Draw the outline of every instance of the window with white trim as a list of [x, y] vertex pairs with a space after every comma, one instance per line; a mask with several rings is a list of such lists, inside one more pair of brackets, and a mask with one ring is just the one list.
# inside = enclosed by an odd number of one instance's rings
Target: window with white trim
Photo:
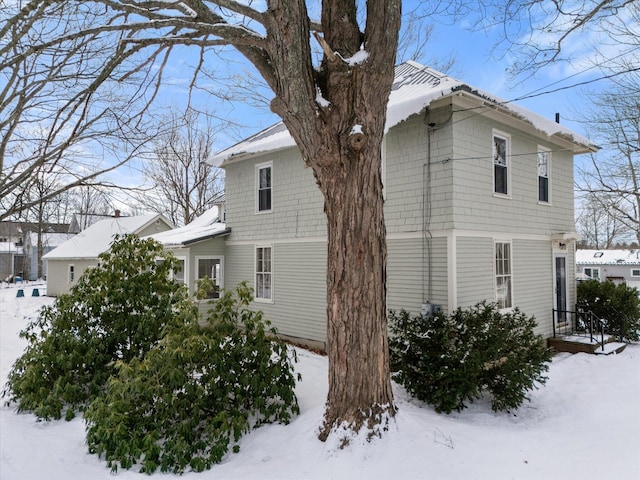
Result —
[[74, 283], [75, 281], [75, 266], [73, 265], [69, 265], [68, 268], [68, 283]]
[[508, 136], [495, 133], [493, 135], [493, 163], [494, 185], [494, 194], [509, 195], [509, 151], [510, 149]]
[[511, 244], [508, 242], [495, 242], [495, 270], [496, 302], [500, 310], [513, 307], [512, 296], [512, 279], [511, 256]]
[[539, 147], [537, 156], [538, 182], [538, 201], [540, 202], [549, 203], [550, 181], [550, 161], [551, 153], [547, 150]]
[[631, 272], [631, 276], [634, 277], [640, 277], [640, 269], [632, 269]]
[[223, 286], [222, 258], [218, 257], [196, 257], [196, 279], [201, 279], [207, 277], [213, 281], [214, 285], [214, 289], [207, 296], [208, 299], [215, 298], [219, 298], [220, 290]]
[[273, 278], [272, 273], [272, 247], [256, 247], [255, 278], [255, 298], [263, 300], [272, 300], [272, 282]]
[[186, 259], [183, 257], [178, 257], [177, 260], [177, 268], [172, 271], [171, 276], [173, 280], [179, 283], [186, 284]]
[[272, 212], [272, 164], [265, 164], [256, 166], [256, 208], [257, 212]]
[[600, 279], [600, 268], [598, 267], [585, 267], [584, 270], [584, 274], [588, 276], [593, 279]]

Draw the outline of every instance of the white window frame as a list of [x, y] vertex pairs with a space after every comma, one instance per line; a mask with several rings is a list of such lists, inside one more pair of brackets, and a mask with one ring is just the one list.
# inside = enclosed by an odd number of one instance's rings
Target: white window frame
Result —
[[[188, 285], [188, 264], [187, 257], [185, 256], [176, 256], [176, 260], [183, 262], [183, 268], [181, 272], [182, 274], [182, 283], [186, 285]], [[176, 273], [173, 269], [172, 271], [171, 269], [170, 276], [171, 279], [176, 281], [180, 281], [180, 280], [176, 278]]]
[[[274, 252], [273, 245], [269, 244], [260, 244], [255, 246], [254, 251], [254, 299], [256, 302], [267, 303], [274, 303]], [[258, 271], [258, 249], [270, 249], [270, 271]], [[270, 275], [269, 292], [269, 297], [261, 296], [258, 286], [258, 275]]]
[[382, 189], [383, 199], [386, 200], [386, 167], [387, 161], [386, 163], [387, 150], [386, 146], [387, 142], [387, 136], [384, 134], [381, 146], [381, 175]]
[[68, 267], [68, 283], [71, 284], [75, 283], [76, 279], [75, 265], [73, 264], [69, 264]]
[[[273, 185], [274, 181], [273, 170], [273, 162], [267, 162], [255, 166], [255, 210], [256, 214], [260, 214], [271, 213], [273, 212], [274, 190]], [[269, 188], [270, 194], [270, 208], [261, 210], [260, 207], [260, 194], [261, 190], [260, 185], [260, 171], [266, 168], [270, 168], [270, 184]]]
[[[537, 157], [537, 195], [538, 203], [548, 205], [546, 204], [551, 204], [551, 167], [552, 159], [551, 150], [542, 146], [538, 146]], [[547, 199], [543, 201], [540, 197], [540, 186], [541, 178], [546, 178], [547, 182]], [[546, 155], [546, 175], [541, 175], [540, 162], [540, 158], [541, 154]]]
[[[583, 273], [592, 279], [600, 280], [601, 279], [600, 274], [600, 267], [586, 267], [583, 269]], [[595, 277], [592, 273], [596, 273]], [[586, 272], [589, 271], [589, 273]]]
[[[496, 130], [492, 130], [492, 160], [491, 164], [492, 172], [492, 187], [493, 195], [502, 198], [511, 198], [511, 194], [512, 190], [511, 185], [511, 136], [503, 132]], [[504, 168], [506, 169], [506, 193], [496, 191], [496, 154], [495, 139], [497, 138], [505, 141], [505, 164]]]
[[[224, 256], [216, 255], [200, 255], [195, 257], [195, 261], [194, 290], [196, 287], [196, 283], [198, 279], [203, 277], [199, 277], [199, 260], [219, 260], [220, 268], [218, 283], [217, 285], [218, 289], [218, 296], [211, 297], [213, 298], [219, 298], [219, 293], [224, 287]], [[217, 279], [210, 277], [214, 281]], [[205, 299], [209, 300], [212, 298]]]
[[[493, 263], [494, 267], [494, 280], [495, 300], [500, 311], [507, 311], [513, 309], [513, 255], [512, 242], [501, 240], [494, 240], [494, 247]], [[499, 285], [504, 279], [508, 279], [508, 298], [505, 294], [505, 300], [501, 301], [499, 297]], [[502, 256], [498, 258], [499, 253], [504, 252], [498, 245], [508, 245], [508, 255], [506, 258]], [[506, 265], [508, 272], [505, 271], [505, 260], [507, 263]]]
[[640, 268], [636, 268], [638, 269], [631, 269], [630, 275], [632, 276], [630, 277], [640, 277]]

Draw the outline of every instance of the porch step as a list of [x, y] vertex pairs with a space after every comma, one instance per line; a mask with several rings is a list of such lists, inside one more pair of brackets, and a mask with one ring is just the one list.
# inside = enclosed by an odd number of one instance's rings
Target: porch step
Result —
[[603, 350], [600, 346], [593, 353], [597, 355], [604, 355], [617, 354], [622, 352], [626, 347], [626, 343], [616, 342], [605, 343]]
[[549, 346], [557, 352], [600, 354], [620, 353], [626, 346], [626, 344], [615, 342], [615, 337], [608, 335], [604, 335], [605, 347], [603, 351], [600, 345], [598, 339], [594, 338], [593, 342], [589, 337], [577, 335], [568, 335], [568, 336], [552, 338], [548, 339]]

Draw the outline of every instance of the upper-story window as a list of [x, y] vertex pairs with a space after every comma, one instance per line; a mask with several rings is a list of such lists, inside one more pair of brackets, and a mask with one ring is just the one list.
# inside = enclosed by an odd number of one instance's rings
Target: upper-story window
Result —
[[68, 283], [74, 283], [75, 281], [75, 266], [73, 265], [69, 265], [68, 268]]
[[494, 176], [494, 193], [502, 195], [509, 195], [509, 137], [505, 135], [494, 133], [493, 138], [493, 154]]
[[257, 196], [256, 200], [257, 212], [268, 212], [272, 211], [272, 164], [257, 165], [257, 176], [256, 180], [257, 188]]
[[538, 182], [538, 201], [548, 203], [549, 201], [549, 191], [550, 169], [550, 157], [551, 155], [549, 151], [539, 147], [537, 156]]
[[499, 309], [512, 308], [512, 279], [511, 256], [511, 244], [507, 242], [495, 242], [495, 271], [496, 293], [496, 302]]
[[631, 276], [636, 277], [640, 277], [640, 269], [632, 269], [631, 272]]

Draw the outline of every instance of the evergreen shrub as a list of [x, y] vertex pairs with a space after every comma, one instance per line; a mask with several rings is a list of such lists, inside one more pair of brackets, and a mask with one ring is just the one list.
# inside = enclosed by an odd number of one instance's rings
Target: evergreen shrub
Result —
[[102, 392], [109, 377], [116, 372], [115, 365], [141, 359], [163, 336], [168, 328], [188, 324], [197, 318], [197, 311], [185, 288], [170, 280], [170, 272], [178, 267], [176, 259], [164, 251], [160, 243], [150, 239], [139, 239], [135, 234], [116, 237], [108, 252], [99, 255], [99, 265], [88, 269], [78, 280], [69, 293], [59, 296], [52, 305], [42, 309], [37, 319], [19, 334], [29, 342], [25, 351], [12, 367], [3, 395], [9, 395], [9, 403], [17, 402], [19, 411], [31, 411], [41, 419], [59, 419], [63, 414], [69, 420], [90, 401]]
[[640, 340], [640, 299], [637, 289], [623, 284], [617, 285], [609, 281], [601, 282], [597, 280], [590, 280], [578, 283], [577, 292], [577, 308], [586, 312], [591, 311], [597, 319], [604, 319], [605, 332], [616, 337], [621, 341], [630, 342], [636, 342]]
[[461, 410], [487, 392], [491, 395], [491, 404], [494, 411], [510, 410], [519, 407], [527, 398], [527, 392], [546, 382], [545, 373], [551, 358], [551, 351], [545, 347], [544, 340], [533, 333], [535, 320], [516, 309], [508, 313], [501, 313], [495, 304], [483, 302], [467, 310], [458, 309], [449, 316], [440, 312], [431, 317], [414, 316], [403, 310], [398, 313], [390, 312], [390, 339], [391, 367], [395, 379], [406, 388], [409, 393], [435, 407], [436, 411], [448, 413]]
[[207, 326], [194, 325], [171, 333], [149, 351], [144, 358], [117, 364], [118, 375], [109, 380], [106, 394], [95, 399], [84, 414], [87, 424], [87, 438], [90, 451], [105, 457], [112, 469], [129, 468], [138, 463], [142, 472], [151, 473], [157, 470], [181, 473], [186, 470], [202, 471], [221, 461], [230, 448], [237, 453], [241, 436], [252, 428], [268, 422], [288, 422], [299, 410], [294, 390], [296, 378], [293, 372], [296, 352], [275, 337], [276, 332], [262, 317], [262, 313], [248, 310], [253, 291], [244, 283], [238, 286], [235, 294], [225, 291], [213, 306]]

